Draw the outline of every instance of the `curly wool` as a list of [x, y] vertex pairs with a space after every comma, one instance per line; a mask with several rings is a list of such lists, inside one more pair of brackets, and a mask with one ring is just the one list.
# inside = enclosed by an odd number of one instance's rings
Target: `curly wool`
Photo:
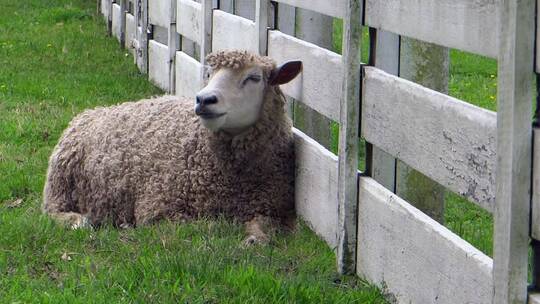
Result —
[[[242, 135], [232, 136], [222, 132], [214, 133], [202, 126], [193, 112], [192, 101], [171, 96], [167, 96], [86, 111], [76, 117], [64, 132], [50, 159], [44, 194], [43, 210], [48, 213], [76, 212], [85, 215], [94, 226], [109, 221], [116, 225], [139, 225], [165, 218], [175, 220], [222, 215], [244, 221], [248, 221], [259, 215], [285, 220], [294, 214], [294, 152], [291, 124], [283, 109], [283, 96], [278, 87], [267, 87], [260, 120]], [[225, 62], [234, 66], [244, 66], [248, 64], [274, 63], [269, 60], [238, 52], [228, 58], [224, 53], [208, 56], [215, 68], [225, 67]]]
[[242, 69], [246, 67], [257, 65], [263, 68], [263, 70], [268, 71], [275, 67], [275, 62], [271, 58], [267, 57], [262, 57], [248, 52], [243, 50], [221, 50], [207, 55], [206, 60], [208, 64], [212, 69], [217, 70], [221, 68]]

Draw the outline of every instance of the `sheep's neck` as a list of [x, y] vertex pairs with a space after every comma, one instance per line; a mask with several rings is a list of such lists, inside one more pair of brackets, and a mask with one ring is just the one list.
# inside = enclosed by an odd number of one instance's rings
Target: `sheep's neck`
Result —
[[224, 133], [232, 138], [239, 136], [243, 136], [243, 135], [248, 133], [253, 126], [248, 126], [250, 127], [242, 128], [235, 128], [223, 129], [222, 132], [224, 132]]

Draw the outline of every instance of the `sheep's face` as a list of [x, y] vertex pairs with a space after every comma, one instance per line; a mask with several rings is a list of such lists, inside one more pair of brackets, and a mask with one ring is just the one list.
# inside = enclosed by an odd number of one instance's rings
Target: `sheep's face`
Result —
[[209, 79], [208, 85], [197, 94], [195, 108], [195, 112], [200, 118], [203, 125], [213, 131], [223, 130], [232, 134], [236, 134], [241, 132], [252, 125], [257, 122], [261, 112], [266, 84], [264, 80], [264, 73], [263, 68], [256, 66], [240, 69], [222, 68], [214, 72]]
[[223, 67], [216, 70], [211, 75], [207, 86], [200, 91], [196, 97], [195, 112], [200, 118], [203, 125], [214, 132], [222, 130], [231, 134], [239, 134], [257, 122], [260, 116], [266, 98], [265, 93], [272, 90], [268, 90], [268, 86], [275, 86], [286, 83], [293, 79], [300, 73], [302, 66], [301, 61], [291, 61], [270, 70], [259, 65], [249, 65], [239, 68]]

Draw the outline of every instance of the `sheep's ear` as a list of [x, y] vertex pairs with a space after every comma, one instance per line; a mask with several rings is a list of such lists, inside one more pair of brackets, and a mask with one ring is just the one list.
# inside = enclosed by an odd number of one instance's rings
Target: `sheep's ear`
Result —
[[269, 85], [279, 85], [287, 83], [292, 80], [301, 72], [302, 68], [302, 61], [288, 61], [279, 66], [272, 70], [269, 79]]

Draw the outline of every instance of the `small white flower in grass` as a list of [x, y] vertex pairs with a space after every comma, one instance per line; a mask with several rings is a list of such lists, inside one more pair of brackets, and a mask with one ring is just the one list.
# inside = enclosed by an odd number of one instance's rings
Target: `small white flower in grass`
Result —
[[66, 252], [64, 252], [61, 257], [62, 260], [65, 261], [71, 261], [72, 259], [68, 253]]

